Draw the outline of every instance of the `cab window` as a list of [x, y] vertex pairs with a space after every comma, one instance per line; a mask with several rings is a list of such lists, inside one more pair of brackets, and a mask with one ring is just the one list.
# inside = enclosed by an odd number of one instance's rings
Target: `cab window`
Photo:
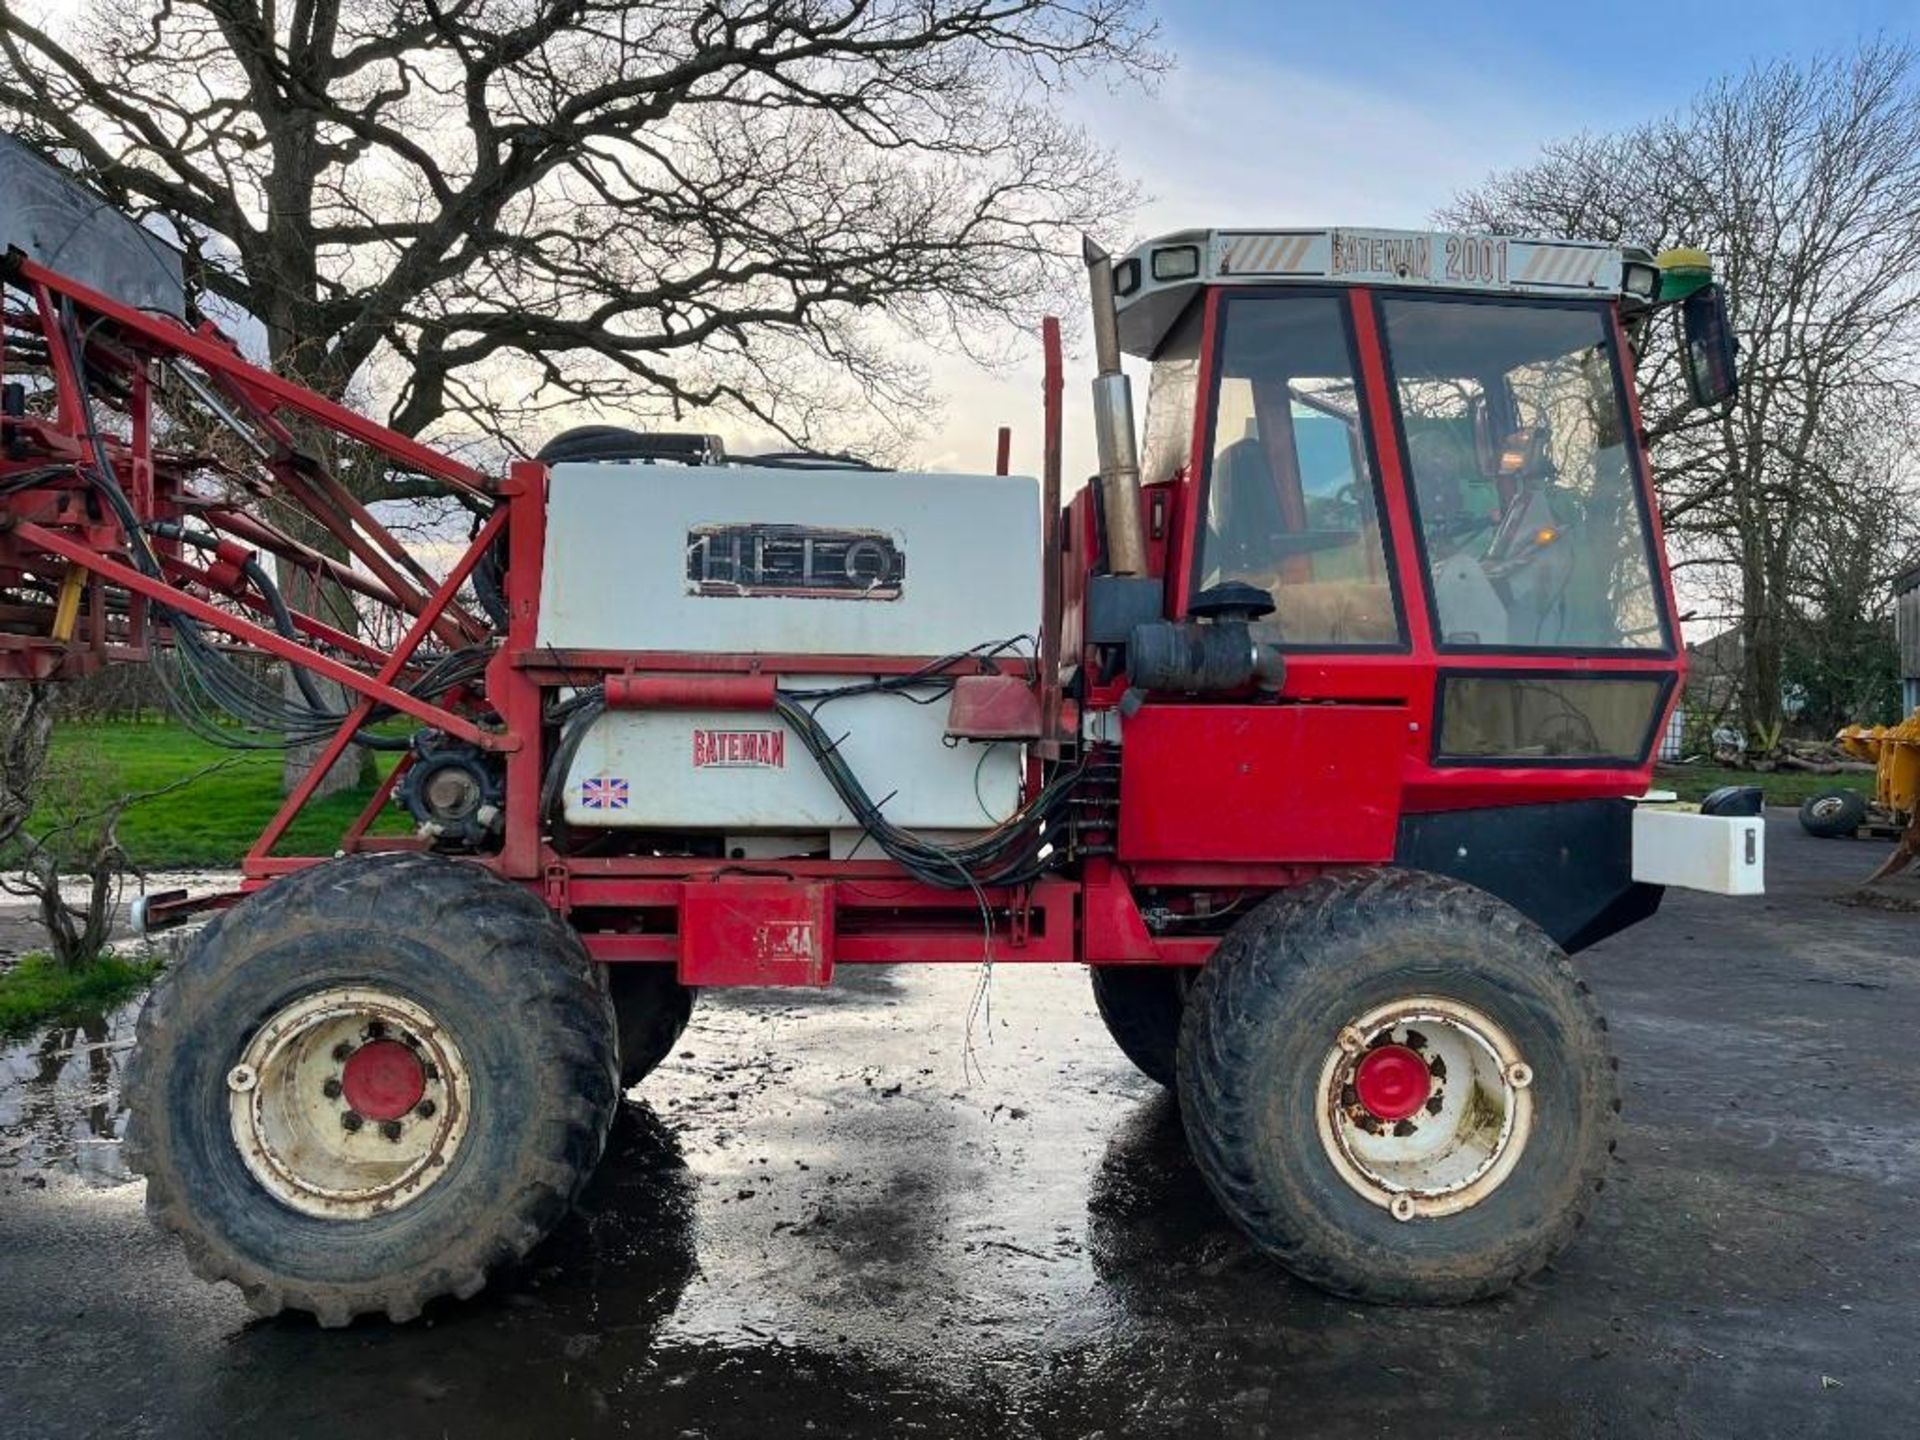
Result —
[[1269, 592], [1277, 608], [1258, 628], [1261, 638], [1296, 648], [1398, 645], [1402, 635], [1381, 527], [1376, 483], [1370, 463], [1345, 304], [1338, 298], [1305, 295], [1229, 297], [1222, 302], [1209, 451], [1204, 533], [1201, 537], [1196, 590], [1236, 580]]
[[1556, 306], [1397, 297], [1381, 304], [1407, 465], [1441, 648], [1576, 652], [1664, 651], [1670, 641], [1632, 447], [1629, 414], [1616, 371], [1606, 314], [1600, 306]]

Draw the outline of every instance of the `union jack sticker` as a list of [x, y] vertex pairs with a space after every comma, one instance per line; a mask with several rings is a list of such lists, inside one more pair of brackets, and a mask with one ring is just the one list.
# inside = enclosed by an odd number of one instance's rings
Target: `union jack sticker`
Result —
[[629, 782], [624, 778], [600, 776], [587, 779], [582, 784], [581, 801], [584, 808], [595, 810], [623, 810], [628, 807], [630, 794]]

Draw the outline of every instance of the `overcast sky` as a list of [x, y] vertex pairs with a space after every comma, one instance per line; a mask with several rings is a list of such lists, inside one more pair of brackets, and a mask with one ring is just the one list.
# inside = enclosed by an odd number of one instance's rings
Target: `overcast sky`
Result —
[[[1618, 128], [1677, 107], [1717, 76], [1759, 61], [1851, 46], [1861, 36], [1909, 33], [1920, 18], [1920, 3], [1841, 0], [1612, 7], [1493, 4], [1471, 0], [1417, 6], [1213, 0], [1160, 0], [1166, 38], [1180, 65], [1154, 95], [1078, 96], [1073, 108], [1150, 196], [1133, 226], [1139, 237], [1187, 227], [1323, 224], [1421, 227], [1435, 208], [1491, 171], [1527, 161], [1550, 137]], [[945, 411], [920, 451], [929, 469], [991, 470], [996, 426], [1015, 427], [1014, 469], [1036, 474], [1040, 458], [1038, 338], [1032, 364], [1001, 378], [938, 356], [932, 363]], [[1083, 399], [1090, 374], [1084, 355], [1068, 356], [1066, 450], [1069, 486], [1093, 468], [1092, 442]]]

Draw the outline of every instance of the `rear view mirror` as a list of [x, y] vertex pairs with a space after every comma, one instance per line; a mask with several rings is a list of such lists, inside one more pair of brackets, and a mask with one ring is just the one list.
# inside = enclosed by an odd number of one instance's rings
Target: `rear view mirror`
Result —
[[1733, 397], [1737, 390], [1736, 341], [1728, 315], [1724, 293], [1718, 285], [1706, 285], [1682, 301], [1682, 353], [1688, 388], [1695, 404], [1705, 407], [1717, 407]]

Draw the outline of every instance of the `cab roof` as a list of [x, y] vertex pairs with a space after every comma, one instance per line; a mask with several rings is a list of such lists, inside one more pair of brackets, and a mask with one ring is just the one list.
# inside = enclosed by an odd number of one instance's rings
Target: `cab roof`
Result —
[[1150, 358], [1202, 287], [1211, 285], [1373, 285], [1484, 293], [1611, 298], [1622, 296], [1629, 269], [1653, 271], [1652, 255], [1642, 249], [1594, 242], [1423, 231], [1327, 227], [1256, 230], [1184, 230], [1149, 240], [1115, 262], [1115, 287], [1121, 345], [1127, 353]]

